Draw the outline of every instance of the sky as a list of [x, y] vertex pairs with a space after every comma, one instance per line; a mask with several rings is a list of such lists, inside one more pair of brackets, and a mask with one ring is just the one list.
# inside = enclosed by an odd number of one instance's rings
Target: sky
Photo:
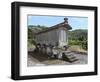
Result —
[[79, 29], [87, 29], [88, 27], [88, 18], [87, 17], [83, 17], [69, 16], [44, 16], [32, 15], [28, 15], [28, 25], [40, 25], [50, 27], [60, 23], [63, 22], [65, 17], [69, 18], [68, 19], [68, 23], [72, 28], [72, 30]]

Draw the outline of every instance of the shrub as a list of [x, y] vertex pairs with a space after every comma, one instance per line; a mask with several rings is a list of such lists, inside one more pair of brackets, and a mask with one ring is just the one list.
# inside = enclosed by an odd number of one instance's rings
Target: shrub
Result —
[[69, 40], [69, 45], [78, 45], [82, 48], [86, 50], [87, 50], [87, 40], [82, 41], [76, 40]]
[[82, 41], [82, 48], [86, 50], [87, 50], [87, 41]]

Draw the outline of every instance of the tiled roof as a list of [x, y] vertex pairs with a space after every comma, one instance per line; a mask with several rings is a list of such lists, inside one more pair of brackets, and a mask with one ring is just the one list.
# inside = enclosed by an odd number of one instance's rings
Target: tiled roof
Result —
[[64, 27], [68, 29], [69, 30], [73, 28], [68, 24], [68, 18], [64, 18], [64, 22], [58, 24], [48, 28], [48, 29], [41, 31], [37, 33], [36, 34], [36, 35], [46, 32], [56, 29], [61, 28], [59, 27]]

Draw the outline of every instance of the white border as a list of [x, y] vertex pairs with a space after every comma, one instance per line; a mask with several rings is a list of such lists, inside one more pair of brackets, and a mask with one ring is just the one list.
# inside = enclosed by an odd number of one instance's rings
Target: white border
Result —
[[[49, 74], [65, 73], [69, 73], [84, 72], [93, 72], [94, 70], [94, 11], [90, 10], [91, 11], [83, 10], [64, 9], [48, 8], [32, 7], [21, 7], [20, 10], [20, 74], [21, 76], [30, 75], [34, 75]], [[82, 65], [66, 65], [50, 66], [41, 66], [27, 67], [27, 16], [28, 14], [39, 15], [51, 15], [66, 16], [81, 16], [88, 17], [88, 64]]]

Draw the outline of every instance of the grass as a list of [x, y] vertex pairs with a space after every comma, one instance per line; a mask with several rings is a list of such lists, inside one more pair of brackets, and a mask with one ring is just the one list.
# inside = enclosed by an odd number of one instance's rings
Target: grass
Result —
[[87, 53], [87, 51], [83, 49], [78, 45], [71, 45], [68, 50], [72, 51], [77, 52]]

